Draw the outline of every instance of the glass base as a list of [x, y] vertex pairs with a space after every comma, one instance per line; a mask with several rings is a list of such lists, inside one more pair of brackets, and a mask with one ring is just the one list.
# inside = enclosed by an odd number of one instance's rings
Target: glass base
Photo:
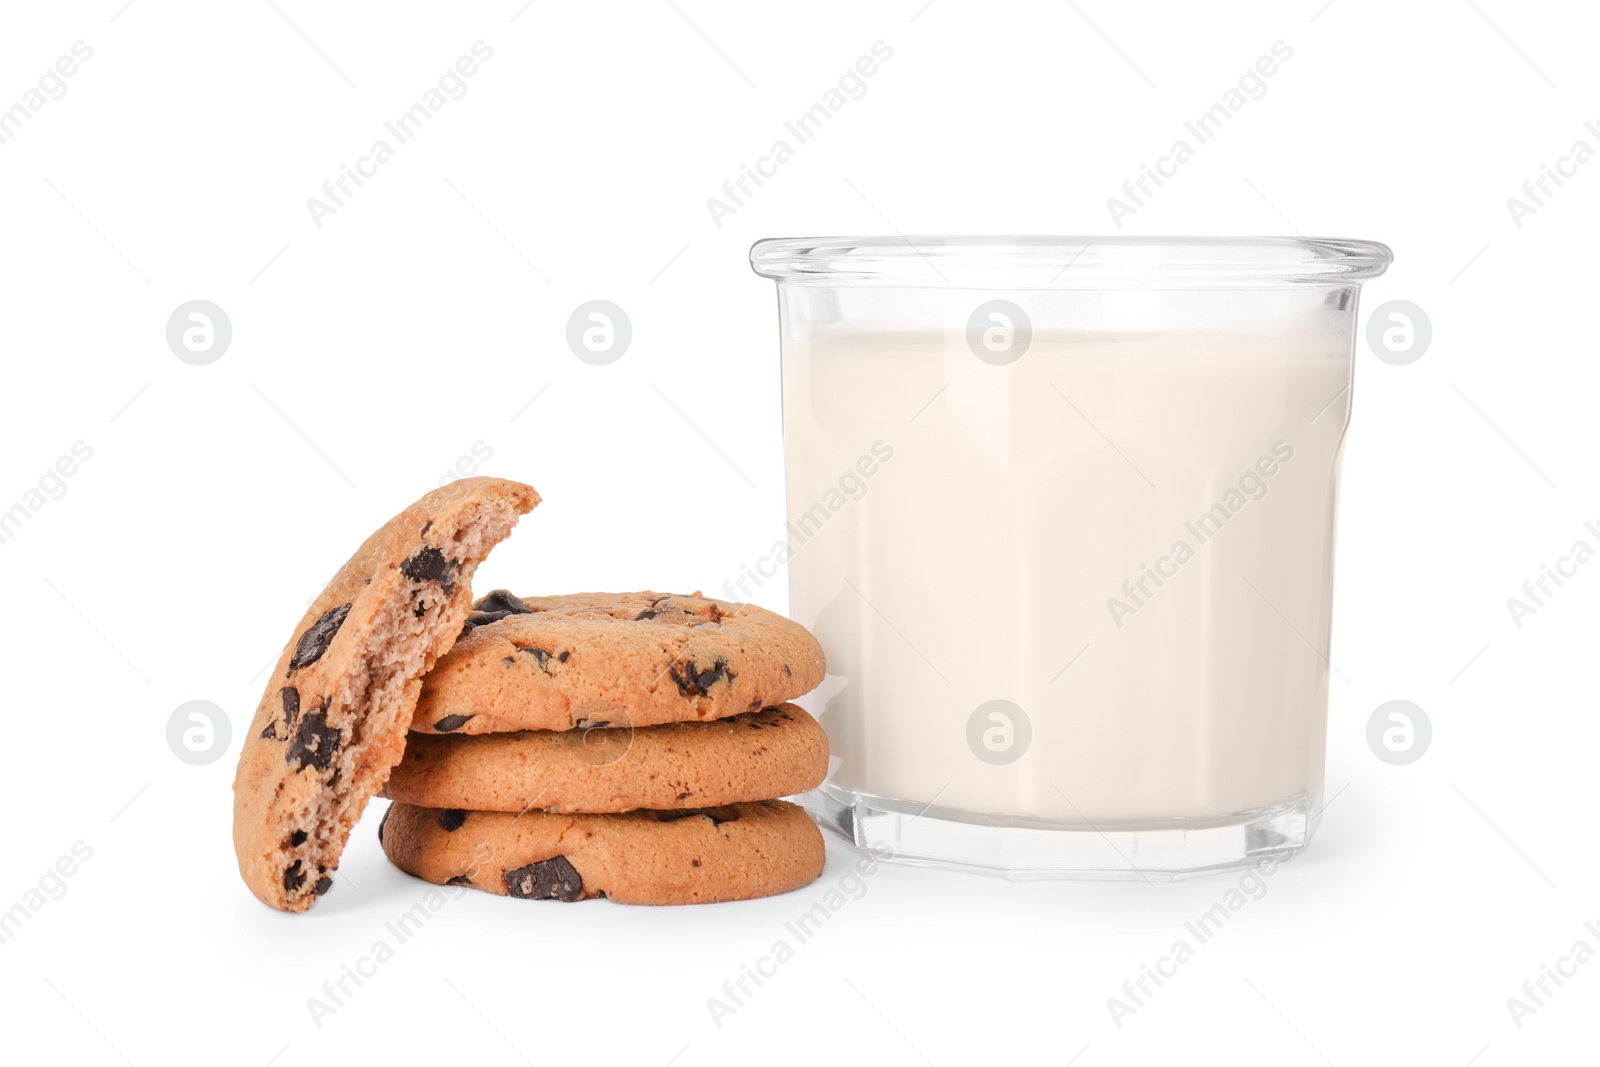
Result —
[[826, 784], [798, 799], [822, 828], [885, 860], [921, 866], [961, 870], [1019, 880], [1060, 879], [1169, 881], [1255, 866], [1270, 858], [1289, 859], [1309, 843], [1314, 824], [1314, 798], [1298, 796], [1271, 807], [1203, 821], [1173, 820], [1170, 825], [1139, 828], [1064, 829], [967, 821], [894, 807], [897, 802], [842, 791]]

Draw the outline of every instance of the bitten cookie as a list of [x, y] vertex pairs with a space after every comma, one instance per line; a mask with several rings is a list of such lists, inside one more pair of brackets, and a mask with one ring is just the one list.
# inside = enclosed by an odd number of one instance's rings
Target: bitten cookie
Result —
[[823, 681], [825, 669], [822, 647], [803, 626], [765, 609], [698, 597], [653, 593], [589, 593], [522, 599], [498, 589], [478, 602], [457, 645], [426, 678], [411, 728], [417, 732], [475, 734], [521, 730], [560, 730], [599, 725], [651, 726], [666, 723], [718, 719], [775, 705], [807, 693]]
[[383, 790], [384, 797], [429, 807], [518, 812], [533, 809], [557, 812], [614, 813], [641, 809], [707, 808], [802, 793], [820, 784], [827, 772], [828, 748], [825, 733], [815, 719], [795, 705], [787, 704], [711, 722], [667, 724], [635, 729], [614, 727], [566, 731], [529, 731], [471, 736], [414, 735]]
[[282, 910], [303, 911], [327, 890], [353, 823], [401, 757], [423, 675], [457, 639], [470, 608], [470, 580], [479, 562], [540, 499], [530, 486], [499, 479], [471, 477], [425, 495], [370, 536], [311, 605], [276, 664], [245, 739], [234, 784], [234, 841], [240, 872], [251, 890], [261, 901]]
[[434, 883], [466, 885], [517, 898], [571, 901], [601, 896], [623, 903], [664, 905], [719, 902], [773, 895], [805, 886], [821, 875], [825, 849], [819, 830], [802, 809], [784, 801], [768, 800], [713, 809], [669, 812], [639, 811], [620, 814], [574, 815], [462, 811], [393, 803], [380, 828], [380, 841], [390, 860], [400, 869]]

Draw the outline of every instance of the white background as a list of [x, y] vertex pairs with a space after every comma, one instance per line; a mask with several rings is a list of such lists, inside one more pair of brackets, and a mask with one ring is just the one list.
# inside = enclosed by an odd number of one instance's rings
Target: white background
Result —
[[[14, 104], [79, 39], [94, 55], [0, 150], [0, 347], [5, 363], [0, 509], [16, 503], [80, 439], [94, 454], [0, 551], [10, 731], [0, 909], [16, 904], [80, 840], [93, 854], [0, 950], [0, 1049], [10, 1061], [248, 1064], [365, 1061], [681, 1064], [839, 1062], [1506, 1064], [1592, 1059], [1600, 961], [1587, 964], [1518, 1028], [1505, 1003], [1600, 921], [1600, 864], [1594, 856], [1596, 564], [1517, 629], [1504, 603], [1600, 518], [1592, 317], [1600, 162], [1589, 163], [1519, 229], [1505, 202], [1600, 119], [1594, 13], [1583, 6], [1479, 0], [1181, 3], [624, 4], [318, 5], [103, 0], [0, 14], [0, 108]], [[354, 835], [334, 891], [305, 916], [268, 911], [239, 882], [229, 841], [232, 766], [265, 670], [319, 585], [368, 531], [483, 445], [487, 471], [533, 482], [547, 500], [481, 571], [481, 589], [718, 588], [775, 540], [783, 517], [773, 288], [745, 263], [753, 239], [806, 233], [1116, 233], [1104, 203], [1280, 39], [1294, 58], [1121, 232], [1321, 234], [1387, 241], [1397, 262], [1362, 301], [1415, 300], [1433, 318], [1433, 347], [1412, 366], [1387, 366], [1360, 344], [1344, 472], [1333, 655], [1328, 808], [1318, 839], [1120, 1028], [1105, 1005], [1236, 881], [1029, 884], [885, 867], [742, 1008], [716, 1026], [705, 1004], [841, 878], [852, 853], [833, 842], [822, 882], [776, 900], [683, 909], [535, 905], [477, 894], [456, 898], [318, 1028], [306, 1006], [425, 892], [380, 855], [376, 803]], [[719, 229], [704, 204], [881, 39], [895, 54], [829, 125]], [[494, 56], [344, 207], [315, 227], [305, 204], [480, 39]], [[1417, 701], [1434, 721], [1432, 750], [1405, 768], [1379, 763], [1363, 740], [1368, 714], [1393, 697]], [[209, 367], [180, 363], [163, 337], [172, 309], [195, 297], [219, 303], [233, 321], [232, 347]], [[593, 297], [625, 307], [635, 339], [615, 365], [586, 366], [563, 343], [567, 315]], [[167, 717], [191, 698], [217, 702], [235, 727], [229, 752], [207, 767], [182, 764], [166, 747]], [[782, 581], [755, 598], [782, 610]]]

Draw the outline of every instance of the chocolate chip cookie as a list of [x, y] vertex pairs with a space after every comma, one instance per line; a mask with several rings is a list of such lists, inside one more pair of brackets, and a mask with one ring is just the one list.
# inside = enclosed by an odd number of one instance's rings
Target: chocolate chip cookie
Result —
[[473, 734], [613, 725], [641, 727], [677, 722], [714, 720], [778, 704], [810, 691], [822, 682], [826, 668], [821, 646], [804, 627], [766, 609], [693, 596], [654, 593], [594, 593], [522, 598], [498, 589], [476, 603], [460, 640], [427, 677], [410, 727], [416, 732]]
[[821, 784], [828, 767], [827, 737], [815, 719], [795, 705], [787, 704], [711, 722], [666, 724], [635, 729], [615, 727], [565, 731], [528, 731], [470, 736], [413, 735], [404, 756], [385, 785], [383, 796], [421, 806], [517, 812], [533, 809], [557, 812], [614, 813], [641, 809], [707, 808], [801, 793]]
[[433, 883], [466, 885], [514, 898], [569, 901], [604, 896], [622, 903], [663, 905], [719, 902], [773, 895], [806, 886], [821, 874], [825, 849], [819, 830], [803, 810], [785, 801], [769, 800], [708, 809], [579, 815], [465, 811], [393, 803], [379, 832], [387, 856], [399, 868]]
[[460, 480], [426, 495], [377, 530], [331, 580], [301, 620], [273, 670], [245, 740], [234, 784], [234, 841], [241, 875], [260, 900], [282, 910], [303, 911], [328, 889], [352, 825], [400, 759], [424, 673], [456, 641], [471, 607], [470, 579], [481, 560], [540, 499], [531, 487], [512, 481], [482, 477]]

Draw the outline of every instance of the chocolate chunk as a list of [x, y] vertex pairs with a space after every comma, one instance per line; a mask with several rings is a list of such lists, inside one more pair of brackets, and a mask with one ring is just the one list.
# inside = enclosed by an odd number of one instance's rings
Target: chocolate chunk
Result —
[[439, 549], [429, 547], [421, 549], [401, 564], [400, 569], [403, 574], [414, 581], [438, 581], [447, 595], [453, 592], [455, 585], [455, 574], [458, 562], [447, 559]]
[[551, 659], [557, 659], [561, 662], [565, 662], [567, 654], [563, 654], [559, 657], [554, 656], [550, 651], [536, 647], [516, 646], [519, 652], [528, 653], [534, 657], [539, 668], [546, 673], [550, 673], [548, 664]]
[[470, 719], [475, 717], [475, 713], [464, 715], [448, 715], [438, 720], [433, 724], [435, 729], [441, 732], [451, 732], [458, 729]]
[[692, 660], [683, 664], [674, 664], [670, 669], [670, 675], [683, 696], [702, 696], [707, 694], [711, 686], [720, 680], [725, 680], [731, 684], [736, 675], [727, 669], [728, 665], [725, 658], [718, 657], [710, 669], [699, 669]]
[[297, 847], [303, 844], [307, 839], [308, 836], [305, 830], [296, 830], [291, 836], [290, 841], [291, 847]]
[[478, 627], [492, 624], [515, 613], [508, 610], [487, 612], [479, 612], [469, 616], [465, 621], [460, 637], [464, 637], [474, 629]]
[[352, 605], [344, 604], [328, 611], [307, 629], [297, 641], [295, 653], [291, 660], [286, 675], [315, 662], [324, 655], [349, 613]]
[[307, 876], [302, 870], [302, 861], [298, 859], [286, 869], [283, 878], [283, 885], [286, 891], [292, 892], [298, 889], [306, 880]]
[[433, 526], [433, 520], [429, 519], [421, 529], [418, 536], [425, 536]]
[[517, 597], [504, 589], [495, 589], [472, 605], [475, 611], [489, 613], [505, 612], [512, 614], [533, 613], [533, 610]]
[[[715, 602], [693, 597], [682, 597], [669, 595], [658, 598], [648, 607], [635, 616], [634, 621], [652, 620], [670, 613], [679, 613], [686, 621], [701, 618], [692, 625], [699, 626], [720, 624], [725, 614]], [[666, 606], [668, 601], [678, 601], [675, 605]]]
[[440, 812], [439, 821], [441, 827], [448, 832], [453, 832], [463, 825], [467, 816], [466, 811], [459, 809], [445, 809]]
[[451, 877], [445, 884], [450, 885], [471, 885], [472, 881], [470, 877], [464, 874]]
[[298, 728], [294, 732], [286, 753], [286, 761], [292, 766], [304, 767], [308, 764], [320, 770], [329, 769], [342, 741], [341, 731], [328, 725], [326, 719], [326, 705], [306, 713]]
[[582, 896], [583, 886], [581, 876], [564, 856], [558, 856], [549, 860], [532, 863], [520, 868], [504, 871], [503, 880], [509, 895], [521, 899], [554, 899], [566, 902], [578, 900]]
[[666, 595], [655, 599], [649, 608], [643, 610], [636, 616], [634, 621], [641, 621], [652, 620], [658, 617], [661, 613], [659, 609], [666, 601], [672, 599], [671, 595]]
[[286, 740], [292, 733], [299, 710], [299, 692], [293, 687], [283, 687], [280, 692], [284, 715], [283, 723], [285, 727], [280, 736], [278, 729], [279, 723], [276, 719], [269, 723], [259, 734], [260, 739]]
[[315, 895], [320, 896], [326, 893], [331, 887], [332, 882], [331, 877], [323, 876], [315, 883], [314, 890]]

